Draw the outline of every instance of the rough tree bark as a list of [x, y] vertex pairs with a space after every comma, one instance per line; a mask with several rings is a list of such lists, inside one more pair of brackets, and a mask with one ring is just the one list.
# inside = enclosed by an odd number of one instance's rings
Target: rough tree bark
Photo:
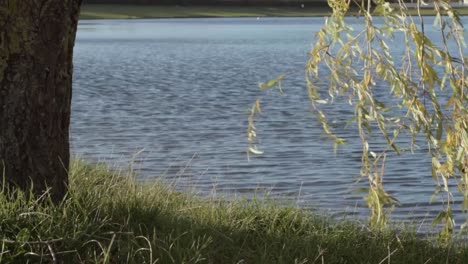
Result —
[[54, 200], [58, 202], [66, 193], [68, 180], [69, 152], [69, 131], [72, 85], [72, 57], [81, 0], [0, 0], [0, 169], [3, 169], [3, 176], [10, 188], [19, 188], [26, 191], [32, 190], [38, 196], [49, 190]]

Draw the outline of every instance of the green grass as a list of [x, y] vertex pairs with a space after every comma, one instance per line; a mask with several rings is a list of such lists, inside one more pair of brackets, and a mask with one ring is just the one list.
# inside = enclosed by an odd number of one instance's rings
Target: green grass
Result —
[[206, 263], [466, 263], [468, 252], [465, 242], [456, 242], [448, 247], [438, 247], [436, 243], [416, 238], [415, 233], [410, 231], [398, 232], [387, 230], [383, 232], [372, 232], [362, 225], [348, 221], [336, 222], [322, 216], [298, 209], [279, 206], [273, 201], [248, 200], [223, 201], [199, 198], [190, 194], [177, 192], [161, 182], [149, 183], [138, 183], [131, 175], [120, 176], [103, 165], [88, 165], [77, 160], [71, 167], [69, 197], [59, 205], [52, 205], [44, 198], [37, 200], [29, 200], [19, 193], [14, 199], [0, 192], [0, 227], [2, 238], [0, 253], [0, 263]]

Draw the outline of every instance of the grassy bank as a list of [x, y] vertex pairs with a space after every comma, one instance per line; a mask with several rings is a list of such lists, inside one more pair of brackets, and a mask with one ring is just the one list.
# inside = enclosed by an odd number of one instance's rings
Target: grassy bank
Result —
[[242, 263], [465, 263], [468, 258], [468, 248], [460, 242], [447, 248], [438, 247], [433, 243], [420, 240], [411, 232], [395, 233], [390, 231], [375, 233], [360, 225], [348, 222], [334, 222], [322, 216], [313, 215], [298, 209], [281, 207], [271, 202], [237, 200], [232, 202], [225, 202], [199, 198], [174, 191], [166, 185], [160, 183], [148, 184], [139, 184], [131, 177], [122, 177], [112, 172], [104, 166], [91, 166], [76, 161], [70, 170], [71, 177], [69, 197], [59, 207], [21, 197], [12, 199], [0, 192], [0, 224], [2, 239], [0, 263]]

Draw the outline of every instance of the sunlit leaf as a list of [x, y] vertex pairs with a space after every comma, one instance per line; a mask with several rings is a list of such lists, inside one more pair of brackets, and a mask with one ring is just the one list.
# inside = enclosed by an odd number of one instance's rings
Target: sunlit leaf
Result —
[[264, 83], [260, 83], [259, 86], [260, 89], [267, 89], [272, 87], [276, 85], [287, 75], [284, 74], [282, 74], [280, 75], [274, 79], [268, 81]]
[[249, 150], [251, 153], [259, 155], [264, 153], [263, 151], [259, 150], [255, 147], [249, 147]]

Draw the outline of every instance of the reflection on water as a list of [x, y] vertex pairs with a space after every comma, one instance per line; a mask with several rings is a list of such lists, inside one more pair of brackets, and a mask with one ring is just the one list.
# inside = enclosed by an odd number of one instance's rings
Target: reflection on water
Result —
[[[72, 123], [72, 143], [74, 152], [86, 158], [117, 162], [124, 162], [140, 151], [138, 158], [141, 177], [147, 179], [163, 175], [170, 180], [176, 180], [180, 188], [195, 188], [199, 191], [209, 193], [215, 188], [217, 193], [250, 195], [263, 191], [289, 198], [303, 207], [316, 207], [339, 215], [348, 212], [364, 215], [362, 194], [352, 192], [360, 186], [353, 185], [359, 172], [361, 149], [354, 127], [343, 129], [352, 111], [343, 104], [332, 105], [330, 119], [340, 134], [349, 140], [349, 144], [334, 154], [331, 143], [324, 138], [321, 128], [310, 113], [304, 78], [304, 67], [314, 34], [323, 22], [323, 18], [273, 18], [258, 20], [254, 18], [236, 19], [199, 19], [84, 21], [80, 22], [75, 52], [75, 70]], [[387, 190], [400, 199], [402, 206], [394, 210], [393, 219], [424, 219], [429, 211], [438, 211], [442, 205], [427, 203], [435, 187], [430, 172], [430, 158], [425, 150], [402, 156], [389, 156], [384, 178]], [[257, 123], [261, 146], [265, 153], [248, 161], [245, 152], [247, 145], [246, 131], [247, 123], [246, 111], [258, 96], [262, 99], [263, 112]], [[260, 92], [256, 84], [284, 73], [288, 74], [283, 83], [284, 96], [274, 91]], [[362, 21], [350, 17], [353, 27], [361, 27]]]

